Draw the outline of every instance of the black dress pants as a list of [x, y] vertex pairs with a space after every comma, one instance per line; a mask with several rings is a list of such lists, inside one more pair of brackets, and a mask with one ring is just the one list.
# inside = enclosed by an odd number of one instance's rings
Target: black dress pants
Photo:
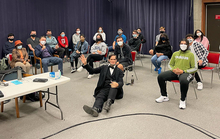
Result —
[[115, 99], [115, 98], [117, 94], [118, 89], [117, 88], [105, 87], [107, 88], [102, 88], [99, 93], [95, 98], [96, 98], [93, 106], [94, 107], [98, 108], [100, 111], [98, 112], [101, 112], [104, 102], [108, 100], [109, 99], [113, 100], [112, 101], [113, 104]]

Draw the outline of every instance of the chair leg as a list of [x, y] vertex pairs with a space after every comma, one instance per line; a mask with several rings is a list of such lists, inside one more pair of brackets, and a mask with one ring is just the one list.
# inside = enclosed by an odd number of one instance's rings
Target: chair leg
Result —
[[35, 66], [35, 76], [37, 73], [37, 68]]
[[196, 91], [196, 86], [193, 82], [192, 80], [192, 82], [193, 86], [196, 99], [198, 99]]
[[176, 94], [177, 94], [174, 83], [172, 83], [175, 93]]
[[151, 74], [152, 72], [152, 61], [151, 63]]
[[211, 88], [212, 88], [213, 76], [213, 70], [212, 70], [211, 83]]
[[126, 75], [126, 82], [127, 84], [127, 80], [128, 70], [127, 68]]
[[139, 57], [143, 68], [143, 65], [142, 60], [140, 54]]
[[137, 75], [134, 67], [134, 72], [137, 80], [138, 80]]
[[4, 110], [4, 101], [2, 101], [1, 104], [1, 112], [5, 111]]

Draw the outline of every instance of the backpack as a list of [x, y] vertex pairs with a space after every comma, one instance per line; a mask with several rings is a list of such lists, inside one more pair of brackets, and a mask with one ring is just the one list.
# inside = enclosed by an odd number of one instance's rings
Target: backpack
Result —
[[7, 64], [6, 63], [6, 58], [2, 58], [0, 61], [0, 70], [4, 70], [8, 68]]

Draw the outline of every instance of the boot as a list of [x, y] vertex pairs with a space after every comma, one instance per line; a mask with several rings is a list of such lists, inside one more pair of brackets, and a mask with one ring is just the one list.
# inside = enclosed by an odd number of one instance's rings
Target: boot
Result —
[[95, 107], [93, 107], [93, 108], [86, 105], [84, 105], [83, 108], [86, 113], [92, 115], [94, 117], [98, 117], [99, 113], [99, 109]]
[[104, 108], [108, 113], [112, 104], [112, 100], [110, 99], [108, 99], [105, 104]]

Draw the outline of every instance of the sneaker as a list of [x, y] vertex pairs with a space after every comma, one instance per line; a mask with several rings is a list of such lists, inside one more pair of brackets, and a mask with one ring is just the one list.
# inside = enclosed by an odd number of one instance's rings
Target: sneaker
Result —
[[84, 105], [83, 108], [84, 111], [88, 114], [92, 115], [94, 117], [98, 117], [99, 113], [98, 112], [95, 108], [92, 108], [86, 105]]
[[159, 68], [158, 69], [158, 74], [160, 74], [162, 69], [161, 67]]
[[200, 90], [204, 89], [203, 88], [203, 83], [202, 82], [198, 82], [197, 85], [198, 85], [197, 89]]
[[186, 107], [186, 103], [187, 102], [183, 101], [180, 100], [179, 108], [181, 109], [185, 109]]
[[83, 69], [83, 67], [81, 66], [76, 70], [79, 72], [81, 72]]
[[71, 72], [72, 73], [76, 72], [76, 69], [72, 69]]
[[87, 78], [90, 79], [95, 75], [89, 74]]
[[166, 96], [161, 96], [155, 100], [158, 104], [159, 103], [169, 101], [169, 98]]
[[154, 71], [158, 71], [157, 67], [156, 69], [155, 67]]

